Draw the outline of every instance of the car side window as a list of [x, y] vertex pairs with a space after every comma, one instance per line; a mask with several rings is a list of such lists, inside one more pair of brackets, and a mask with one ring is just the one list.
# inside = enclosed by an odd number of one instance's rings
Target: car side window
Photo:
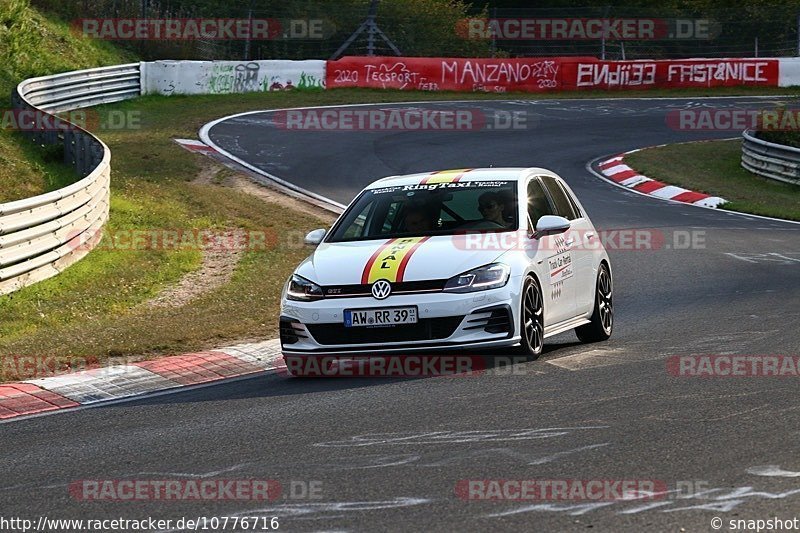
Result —
[[537, 178], [529, 181], [527, 189], [527, 207], [528, 215], [532, 228], [535, 228], [537, 222], [542, 216], [554, 214], [552, 208], [542, 185]]
[[374, 202], [369, 202], [353, 221], [351, 225], [343, 233], [344, 238], [357, 238], [364, 235], [368, 217], [374, 206]]
[[550, 176], [542, 176], [541, 178], [550, 195], [554, 205], [556, 215], [566, 218], [568, 220], [574, 220], [578, 217], [573, 208], [571, 203], [563, 189], [561, 188], [556, 179]]
[[391, 203], [388, 208], [388, 212], [387, 213], [380, 232], [382, 234], [386, 234], [391, 232], [395, 229], [397, 216], [401, 205], [402, 204], [398, 201]]
[[559, 185], [569, 201], [577, 218], [581, 218], [585, 216], [580, 208], [577, 203], [573, 195], [566, 188], [563, 183], [559, 183]]

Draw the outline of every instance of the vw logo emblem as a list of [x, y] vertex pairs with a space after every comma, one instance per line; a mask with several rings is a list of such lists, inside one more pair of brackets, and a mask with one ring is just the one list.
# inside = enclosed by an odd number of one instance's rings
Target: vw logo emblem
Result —
[[381, 300], [387, 298], [391, 293], [391, 287], [390, 283], [386, 280], [381, 279], [377, 281], [372, 285], [371, 292], [374, 298]]

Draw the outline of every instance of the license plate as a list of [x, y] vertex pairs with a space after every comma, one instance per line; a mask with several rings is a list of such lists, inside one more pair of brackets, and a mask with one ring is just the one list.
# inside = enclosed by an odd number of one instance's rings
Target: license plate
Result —
[[345, 327], [355, 327], [386, 326], [402, 324], [414, 324], [418, 322], [417, 309], [416, 305], [415, 306], [400, 307], [346, 310], [344, 312], [344, 323]]

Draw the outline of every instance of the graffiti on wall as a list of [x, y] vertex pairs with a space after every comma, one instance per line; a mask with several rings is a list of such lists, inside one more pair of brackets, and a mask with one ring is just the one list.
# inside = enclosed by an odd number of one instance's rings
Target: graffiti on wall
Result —
[[261, 74], [261, 65], [256, 62], [251, 62], [234, 64], [230, 63], [221, 63], [215, 62], [212, 65], [208, 81], [207, 89], [210, 94], [223, 94], [234, 93], [253, 92], [261, 90], [263, 82], [263, 78]]
[[269, 62], [254, 62], [232, 63], [214, 62], [212, 66], [205, 89], [211, 94], [221, 94], [276, 91], [299, 89], [324, 89], [325, 85], [324, 77], [302, 69], [292, 68], [277, 68], [271, 69]]

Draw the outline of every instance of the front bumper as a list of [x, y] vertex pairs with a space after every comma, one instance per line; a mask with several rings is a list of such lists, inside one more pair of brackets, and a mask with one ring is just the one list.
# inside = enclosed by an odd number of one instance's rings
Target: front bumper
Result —
[[[441, 293], [394, 295], [382, 301], [369, 297], [325, 299], [313, 302], [283, 301], [281, 319], [281, 342], [283, 354], [351, 353], [380, 355], [386, 353], [413, 352], [465, 348], [482, 348], [508, 346], [519, 342], [517, 311], [519, 307], [517, 286], [513, 277], [506, 286], [498, 289], [465, 294]], [[399, 325], [384, 327], [344, 327], [343, 310], [350, 309], [391, 307], [417, 305], [419, 321], [414, 325]]]

